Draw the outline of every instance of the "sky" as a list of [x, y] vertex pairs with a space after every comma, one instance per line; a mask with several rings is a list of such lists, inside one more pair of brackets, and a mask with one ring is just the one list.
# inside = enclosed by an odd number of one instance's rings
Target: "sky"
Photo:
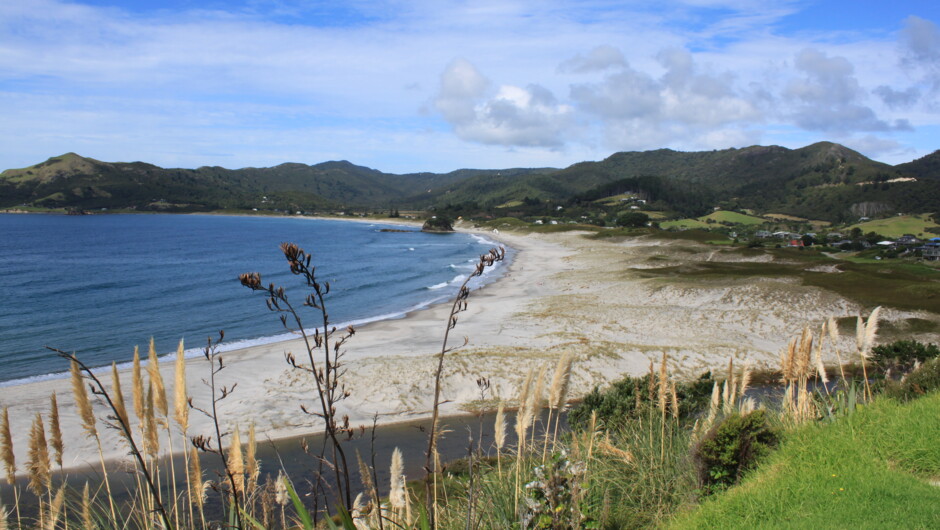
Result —
[[664, 148], [693, 151], [775, 144], [795, 149], [818, 141], [836, 141], [886, 164], [908, 162], [940, 148], [940, 1], [866, 0], [664, 0], [658, 1], [566, 0], [203, 0], [0, 0], [0, 169], [24, 167], [70, 151], [104, 161], [145, 161], [164, 167], [267, 167], [286, 162], [316, 163], [340, 159], [392, 173], [445, 172], [463, 168], [564, 167], [580, 161], [603, 159], [616, 152]]

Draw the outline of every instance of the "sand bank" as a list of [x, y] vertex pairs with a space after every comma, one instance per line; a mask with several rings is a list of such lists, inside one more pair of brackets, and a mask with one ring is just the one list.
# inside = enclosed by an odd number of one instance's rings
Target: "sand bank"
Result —
[[[683, 241], [665, 241], [643, 238], [614, 241], [592, 240], [576, 232], [521, 235], [503, 232], [488, 235], [518, 250], [515, 259], [502, 278], [472, 295], [451, 336], [451, 346], [467, 341], [466, 346], [448, 355], [443, 386], [444, 414], [458, 413], [478, 398], [477, 377], [490, 377], [492, 394], [511, 399], [530, 369], [554, 363], [565, 350], [576, 354], [573, 395], [586, 393], [595, 385], [646, 371], [649, 361], [668, 353], [674, 372], [690, 377], [726, 364], [729, 357], [771, 367], [789, 337], [831, 315], [850, 316], [864, 309], [830, 292], [777, 279], [751, 279], [693, 283], [680, 278], [644, 278], [642, 270], [697, 261], [741, 260], [730, 252]], [[450, 306], [445, 304], [409, 314], [405, 318], [372, 323], [358, 329], [345, 348], [346, 373], [343, 380], [351, 396], [339, 406], [353, 424], [370, 424], [375, 413], [383, 423], [418, 418], [429, 414], [434, 384], [433, 376]], [[226, 368], [218, 374], [219, 385], [238, 386], [218, 407], [225, 426], [245, 429], [253, 421], [261, 438], [275, 439], [317, 430], [317, 419], [301, 412], [300, 406], [319, 407], [310, 375], [287, 366], [283, 358], [287, 352], [306, 358], [301, 340], [248, 347], [223, 354]], [[38, 411], [47, 416], [50, 392], [58, 392], [65, 442], [65, 466], [83, 466], [97, 462], [97, 446], [81, 431], [68, 381], [57, 380], [0, 388], [0, 405], [9, 407], [18, 470], [25, 469], [29, 426]], [[205, 359], [197, 358], [187, 361], [187, 388], [196, 406], [207, 407], [211, 397], [202, 381], [210, 372]], [[127, 449], [113, 432], [98, 423], [107, 458], [126, 458]], [[211, 434], [209, 421], [193, 410], [189, 435]], [[166, 362], [162, 369], [169, 397], [173, 395], [173, 366]], [[260, 318], [276, 318], [265, 310], [262, 296], [255, 296]], [[886, 310], [884, 319], [904, 318], [910, 314]], [[121, 375], [125, 392], [130, 387], [130, 374]], [[180, 449], [181, 440], [177, 436], [174, 449]], [[157, 345], [162, 352], [173, 345]], [[98, 406], [99, 418], [106, 412]]]

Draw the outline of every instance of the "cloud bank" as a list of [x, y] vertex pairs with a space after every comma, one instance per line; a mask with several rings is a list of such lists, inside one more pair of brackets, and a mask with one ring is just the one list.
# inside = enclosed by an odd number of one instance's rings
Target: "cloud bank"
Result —
[[0, 166], [17, 168], [69, 150], [107, 160], [146, 160], [166, 166], [221, 165], [235, 167], [345, 159], [388, 171], [449, 170], [462, 167], [556, 166], [605, 157], [615, 151], [666, 147], [683, 150], [716, 149], [763, 143], [795, 147], [821, 140], [839, 141], [890, 163], [906, 161], [940, 147], [940, 30], [930, 14], [883, 7], [889, 14], [838, 27], [841, 1], [814, 6], [787, 0], [672, 0], [652, 7], [642, 2], [490, 1], [473, 2], [410, 0], [334, 4], [298, 1], [209, 3], [171, 2], [155, 8], [118, 8], [52, 0], [0, 4]]

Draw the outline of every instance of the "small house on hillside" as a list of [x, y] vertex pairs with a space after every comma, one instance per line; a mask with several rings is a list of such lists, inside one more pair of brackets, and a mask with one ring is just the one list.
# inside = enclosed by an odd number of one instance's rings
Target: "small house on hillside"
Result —
[[791, 239], [788, 244], [788, 247], [804, 247], [804, 243], [802, 239]]
[[770, 232], [766, 230], [757, 230], [759, 231], [755, 232], [755, 237], [758, 238], [764, 239], [769, 238], [772, 236], [771, 232]]

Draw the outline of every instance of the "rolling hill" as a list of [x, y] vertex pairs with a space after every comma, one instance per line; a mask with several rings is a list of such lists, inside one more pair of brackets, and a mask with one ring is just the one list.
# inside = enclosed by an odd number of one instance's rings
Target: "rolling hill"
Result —
[[831, 221], [843, 221], [886, 213], [934, 213], [940, 203], [940, 151], [897, 167], [877, 162], [839, 144], [821, 142], [795, 150], [773, 145], [699, 152], [679, 152], [668, 149], [615, 153], [603, 161], [578, 163], [564, 169], [524, 168], [493, 170], [464, 169], [444, 174], [426, 173], [392, 174], [338, 160], [314, 165], [287, 163], [268, 168], [225, 169], [217, 166], [193, 169], [166, 169], [142, 162], [104, 162], [69, 153], [27, 168], [6, 170], [0, 176], [0, 208], [25, 204], [39, 207], [126, 208], [141, 210], [198, 211], [221, 209], [250, 209], [315, 210], [352, 208], [373, 209], [404, 208], [486, 210], [521, 201], [579, 204], [629, 192], [639, 194], [662, 208], [689, 217], [707, 214], [712, 206], [787, 214]]

